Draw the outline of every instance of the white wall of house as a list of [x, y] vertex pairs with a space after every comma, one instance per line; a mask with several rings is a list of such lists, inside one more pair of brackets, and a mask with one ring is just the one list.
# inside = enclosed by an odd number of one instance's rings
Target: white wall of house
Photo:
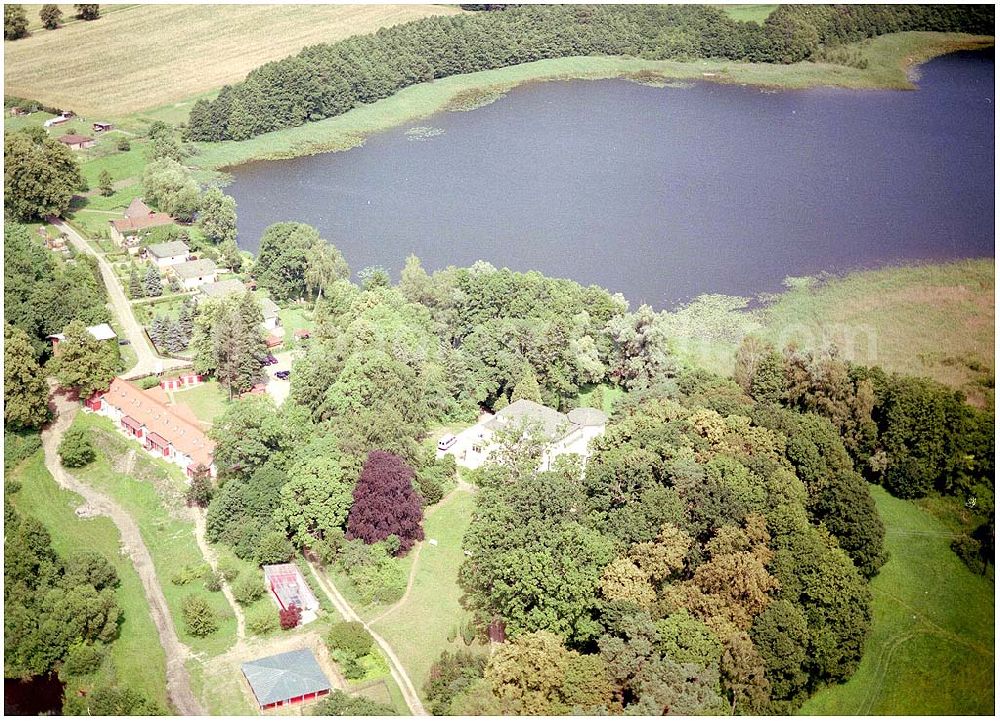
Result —
[[207, 275], [183, 279], [181, 282], [182, 288], [189, 290], [193, 290], [203, 285], [216, 282], [217, 276], [216, 272]]
[[154, 257], [153, 259], [155, 264], [161, 269], [182, 263], [187, 261], [187, 253], [178, 255], [161, 258]]

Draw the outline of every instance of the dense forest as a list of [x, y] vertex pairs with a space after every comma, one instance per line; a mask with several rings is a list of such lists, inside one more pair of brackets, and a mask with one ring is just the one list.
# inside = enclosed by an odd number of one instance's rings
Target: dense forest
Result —
[[[521, 397], [569, 410], [585, 388], [624, 393], [585, 470], [572, 461], [538, 473], [542, 444], [529, 428], [503, 439], [500, 460], [471, 474], [481, 490], [465, 547], [469, 552], [460, 579], [475, 620], [468, 634], [503, 636], [509, 642], [493, 655], [446, 654], [436, 665], [425, 693], [436, 713], [787, 713], [822, 685], [848, 679], [858, 665], [872, 622], [868, 582], [885, 562], [884, 530], [866, 482], [880, 483], [902, 498], [942, 492], [993, 506], [993, 413], [972, 408], [943, 385], [849, 364], [832, 349], [819, 353], [775, 349], [751, 337], [742, 344], [732, 379], [709, 375], [676, 360], [663, 315], [645, 307], [630, 312], [626, 301], [599, 288], [480, 264], [427, 273], [412, 256], [395, 288], [381, 271], [368, 271], [356, 285], [335, 248], [310, 261], [317, 235], [308, 225], [278, 224], [266, 232], [254, 277], [276, 297], [304, 295], [314, 300], [316, 328], [307, 351], [294, 365], [291, 398], [278, 410], [268, 399], [250, 398], [232, 404], [213, 429], [221, 484], [208, 503], [207, 536], [260, 563], [286, 560], [300, 547], [348, 576], [363, 602], [391, 603], [402, 595], [407, 582], [392, 560], [422, 538], [421, 514], [454, 484], [454, 462], [435, 459], [425, 440], [433, 425], [473, 419], [481, 406], [495, 410]], [[973, 567], [993, 557], [991, 522], [956, 548]], [[315, 263], [330, 270], [319, 279]]]
[[242, 140], [267, 132], [339, 115], [358, 105], [389, 97], [404, 87], [444, 77], [558, 57], [597, 55], [615, 55], [659, 59], [723, 58], [737, 61], [787, 63], [808, 59], [824, 47], [893, 32], [923, 30], [993, 33], [994, 12], [991, 6], [869, 5], [781, 5], [762, 24], [734, 21], [716, 6], [622, 5], [479, 6], [493, 12], [470, 12], [463, 15], [427, 18], [336, 42], [308, 47], [295, 56], [267, 64], [251, 72], [242, 83], [224, 87], [214, 101], [198, 100], [188, 119], [188, 138], [199, 141]]

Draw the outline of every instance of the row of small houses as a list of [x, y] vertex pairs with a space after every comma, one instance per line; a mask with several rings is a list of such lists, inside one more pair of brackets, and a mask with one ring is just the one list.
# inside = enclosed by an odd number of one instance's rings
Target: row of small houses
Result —
[[142, 443], [146, 449], [155, 455], [175, 464], [184, 470], [190, 479], [200, 465], [204, 467], [215, 477], [214, 450], [216, 445], [206, 435], [195, 418], [186, 418], [158, 397], [163, 395], [164, 383], [172, 389], [202, 383], [202, 377], [194, 372], [176, 378], [163, 381], [160, 386], [146, 392], [122, 378], [115, 378], [106, 392], [94, 394], [83, 403], [85, 409], [111, 419], [125, 435]]

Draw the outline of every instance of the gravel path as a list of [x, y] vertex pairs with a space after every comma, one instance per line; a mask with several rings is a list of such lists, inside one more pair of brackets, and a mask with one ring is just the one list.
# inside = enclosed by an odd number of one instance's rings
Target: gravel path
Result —
[[107, 515], [118, 529], [123, 545], [141, 580], [152, 618], [157, 629], [160, 643], [166, 656], [167, 694], [177, 713], [184, 715], [204, 715], [206, 712], [192, 691], [189, 675], [184, 662], [192, 653], [177, 637], [164, 596], [157, 577], [151, 556], [132, 517], [111, 499], [80, 481], [62, 467], [57, 452], [60, 441], [80, 407], [63, 393], [57, 393], [52, 397], [57, 419], [43, 430], [42, 439], [46, 466], [60, 486], [83, 497], [92, 515]]
[[412, 715], [419, 716], [425, 716], [430, 715], [423, 706], [419, 696], [413, 684], [401, 662], [390, 645], [367, 624], [357, 614], [332, 583], [328, 582], [316, 569], [310, 561], [309, 567], [312, 574], [317, 583], [333, 604], [336, 609], [345, 620], [358, 622], [362, 624], [385, 654], [389, 662], [391, 675], [396, 682]]

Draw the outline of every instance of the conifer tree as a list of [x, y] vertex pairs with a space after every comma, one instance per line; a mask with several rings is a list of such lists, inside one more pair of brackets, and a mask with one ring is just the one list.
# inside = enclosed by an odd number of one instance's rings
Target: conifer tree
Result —
[[150, 265], [149, 269], [146, 274], [144, 280], [144, 286], [145, 294], [149, 297], [159, 297], [162, 293], [162, 282], [160, 274], [158, 270], [154, 265]]

